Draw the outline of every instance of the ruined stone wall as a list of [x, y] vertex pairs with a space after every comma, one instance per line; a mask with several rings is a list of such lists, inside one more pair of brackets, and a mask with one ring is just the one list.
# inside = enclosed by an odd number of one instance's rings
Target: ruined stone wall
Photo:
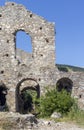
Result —
[[66, 77], [70, 79], [73, 83], [72, 92], [72, 96], [77, 99], [78, 99], [79, 107], [82, 109], [84, 109], [84, 72], [78, 72], [80, 71], [76, 72], [72, 71], [66, 72], [61, 72], [60, 70], [59, 74], [60, 72], [60, 79], [64, 77]]
[[[15, 92], [18, 82], [24, 78], [29, 78], [36, 79], [40, 86], [41, 92], [43, 91], [43, 86], [45, 85], [47, 86], [51, 84], [52, 86], [57, 76], [54, 74], [53, 74], [56, 70], [57, 74], [58, 72], [57, 68], [55, 68], [55, 41], [54, 28], [54, 24], [46, 21], [45, 19], [34, 14], [30, 11], [27, 10], [24, 6], [16, 4], [17, 3], [7, 2], [4, 7], [0, 7], [0, 62], [0, 80], [4, 82], [4, 83], [7, 87], [9, 89], [7, 97], [7, 103], [12, 111], [14, 109], [15, 99]], [[32, 49], [33, 51], [30, 57], [26, 57], [26, 60], [22, 61], [19, 61], [17, 54], [16, 47], [16, 33], [21, 30], [24, 31], [29, 35], [30, 35], [32, 44]], [[24, 52], [21, 52], [22, 56]], [[11, 98], [12, 96], [12, 100], [10, 100]], [[31, 60], [30, 58], [31, 56]], [[25, 57], [26, 55], [23, 58]]]
[[[82, 98], [84, 101], [84, 93], [83, 95], [84, 87], [84, 74], [82, 73], [73, 73], [75, 72], [63, 73], [59, 72], [56, 66], [55, 65], [55, 37], [54, 24], [47, 21], [43, 18], [38, 16], [39, 15], [34, 14], [30, 11], [27, 10], [24, 6], [16, 4], [17, 3], [7, 2], [4, 7], [0, 7], [0, 81], [1, 81], [5, 84], [8, 89], [7, 100], [7, 104], [9, 108], [10, 111], [16, 111], [15, 104], [16, 106], [16, 94], [17, 84], [22, 80], [26, 82], [22, 84], [24, 85], [22, 86], [28, 86], [28, 83], [24, 80], [22, 79], [30, 79], [30, 83], [33, 78], [33, 82], [39, 84], [40, 88], [40, 92], [41, 94], [46, 91], [45, 90], [45, 86], [53, 87], [53, 84], [55, 87], [57, 80], [63, 77], [67, 77], [70, 78], [73, 82], [73, 88], [72, 93], [74, 96], [78, 96], [82, 94]], [[16, 33], [21, 30], [25, 32], [31, 37], [32, 49], [32, 53], [30, 54], [25, 53], [24, 51], [20, 50], [17, 51], [16, 46]]]

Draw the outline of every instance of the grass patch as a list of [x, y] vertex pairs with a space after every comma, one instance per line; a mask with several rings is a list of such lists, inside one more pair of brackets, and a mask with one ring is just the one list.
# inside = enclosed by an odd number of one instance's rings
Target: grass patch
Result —
[[75, 111], [74, 107], [68, 114], [66, 118], [68, 118], [68, 120], [70, 120], [78, 124], [79, 125], [84, 127], [84, 111], [79, 109], [78, 109]]

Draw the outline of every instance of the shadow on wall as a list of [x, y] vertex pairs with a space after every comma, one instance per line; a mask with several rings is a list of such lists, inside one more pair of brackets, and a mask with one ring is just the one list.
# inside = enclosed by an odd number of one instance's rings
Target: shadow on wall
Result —
[[72, 80], [66, 77], [62, 77], [64, 78], [59, 79], [56, 84], [56, 87], [59, 92], [63, 90], [63, 89], [66, 90], [66, 91], [71, 93], [72, 91], [73, 84]]
[[30, 112], [34, 111], [35, 107], [35, 103], [33, 99], [35, 99], [36, 97], [36, 99], [40, 97], [40, 89], [39, 85], [36, 80], [29, 78], [25, 78], [27, 79], [23, 79], [17, 84], [16, 89], [16, 112], [18, 112], [22, 114], [26, 114]]

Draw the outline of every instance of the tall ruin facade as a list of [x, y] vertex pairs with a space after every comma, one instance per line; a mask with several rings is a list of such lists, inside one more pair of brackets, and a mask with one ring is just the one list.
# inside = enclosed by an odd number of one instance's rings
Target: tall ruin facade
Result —
[[[47, 21], [43, 18], [37, 15], [32, 13], [32, 12], [27, 10], [24, 6], [11, 2], [7, 2], [4, 7], [0, 7], [0, 81], [1, 83], [0, 88], [1, 94], [5, 89], [5, 95], [3, 95], [2, 94], [1, 101], [3, 96], [4, 96], [4, 103], [6, 99], [6, 101], [9, 111], [20, 111], [21, 104], [19, 104], [20, 100], [19, 96], [21, 92], [24, 88], [28, 89], [32, 89], [36, 91], [37, 93], [37, 97], [40, 97], [40, 93], [41, 94], [45, 91], [45, 87], [48, 86], [52, 87], [56, 85], [57, 81], [62, 78], [66, 77], [72, 80], [73, 84], [72, 88], [72, 93], [73, 95], [78, 97], [84, 99], [84, 93], [83, 95], [84, 89], [84, 74], [80, 72], [77, 73], [73, 72], [63, 73], [58, 71], [57, 67], [55, 65], [55, 30], [54, 23], [49, 22]], [[16, 35], [18, 31], [23, 31], [31, 37], [32, 49], [32, 53], [28, 54], [20, 50], [17, 51], [16, 46]], [[19, 57], [21, 53], [22, 57]], [[80, 100], [82, 101], [83, 104], [84, 102], [84, 101]]]

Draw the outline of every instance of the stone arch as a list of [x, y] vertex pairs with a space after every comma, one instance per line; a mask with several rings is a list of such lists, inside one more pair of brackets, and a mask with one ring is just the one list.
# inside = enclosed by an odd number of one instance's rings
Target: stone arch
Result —
[[[24, 99], [22, 97], [22, 93], [26, 91], [27, 90], [32, 90], [36, 92], [37, 94], [36, 98], [39, 98], [40, 96], [40, 87], [38, 83], [35, 79], [29, 78], [25, 78], [23, 79], [17, 84], [16, 89], [16, 111], [20, 113], [24, 114], [27, 112], [24, 110], [25, 102], [24, 104]], [[30, 103], [32, 104], [32, 99], [30, 99], [31, 101]], [[29, 98], [31, 98], [30, 95]], [[29, 82], [26, 82], [27, 81]]]
[[59, 79], [56, 84], [56, 88], [59, 92], [63, 90], [63, 89], [66, 90], [66, 91], [71, 93], [72, 91], [73, 84], [72, 80], [67, 77], [62, 77], [64, 78]]
[[6, 111], [7, 106], [6, 99], [7, 91], [8, 89], [3, 82], [0, 82], [0, 111], [4, 111], [4, 108]]

